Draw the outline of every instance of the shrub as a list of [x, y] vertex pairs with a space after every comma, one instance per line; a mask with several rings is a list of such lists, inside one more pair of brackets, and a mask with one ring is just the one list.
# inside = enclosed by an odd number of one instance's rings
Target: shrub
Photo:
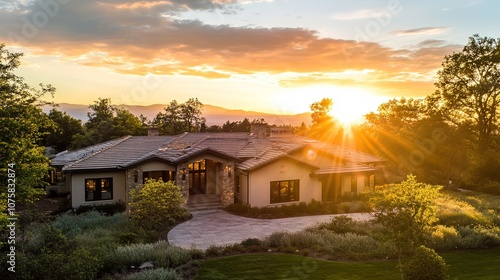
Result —
[[500, 245], [500, 227], [496, 226], [478, 225], [471, 227], [472, 226], [464, 227], [458, 227], [458, 231], [459, 231], [463, 238], [462, 243], [463, 248], [486, 248]]
[[469, 203], [462, 201], [450, 198], [437, 200], [439, 208], [438, 216], [440, 224], [448, 226], [464, 226], [482, 223], [488, 223], [486, 217], [474, 207]]
[[119, 235], [119, 242], [122, 244], [126, 244], [128, 245], [133, 243], [137, 243], [139, 239], [139, 235], [137, 233], [133, 232], [125, 232]]
[[184, 202], [184, 198], [179, 188], [172, 181], [166, 182], [159, 180], [148, 179], [143, 186], [130, 192], [131, 199], [130, 203], [131, 215], [131, 219], [137, 224], [146, 229], [162, 230], [169, 226], [173, 225], [178, 221], [186, 219], [189, 215], [188, 210], [183, 207]]
[[432, 234], [431, 239], [432, 247], [436, 249], [451, 249], [462, 248], [462, 238], [459, 232], [453, 227], [438, 225], [435, 230]]
[[104, 216], [99, 213], [100, 212], [92, 211], [79, 215], [66, 215], [56, 218], [53, 224], [56, 228], [60, 229], [65, 235], [71, 237], [81, 233], [86, 230], [90, 230], [98, 228], [106, 228], [111, 230], [116, 231], [116, 229], [123, 229], [127, 227], [128, 221], [126, 214], [119, 214], [112, 216]]
[[75, 211], [75, 214], [79, 215], [88, 212], [92, 211], [96, 211], [103, 214], [112, 216], [113, 215], [124, 212], [126, 209], [126, 204], [121, 201], [117, 201], [119, 202], [102, 204], [86, 205], [82, 205], [78, 207]]
[[243, 240], [240, 244], [244, 246], [245, 247], [261, 246], [262, 245], [262, 241], [260, 239], [254, 238], [250, 238]]
[[129, 280], [181, 280], [181, 278], [177, 275], [175, 271], [171, 269], [159, 268], [158, 269], [154, 269], [142, 271], [137, 273], [134, 273], [130, 275], [125, 279]]
[[409, 174], [407, 179], [399, 184], [387, 185], [376, 190], [373, 195], [371, 201], [375, 205], [376, 215], [375, 213], [376, 221], [384, 225], [389, 229], [387, 237], [391, 240], [396, 243], [400, 251], [411, 251], [425, 241], [426, 237], [432, 233], [432, 227], [437, 220], [437, 208], [434, 204], [439, 195], [440, 186], [434, 186], [417, 182], [415, 176]]
[[355, 221], [352, 218], [345, 215], [341, 215], [333, 218], [329, 223], [325, 223], [321, 224], [316, 228], [321, 229], [325, 229], [341, 234], [350, 232], [358, 234], [367, 235], [370, 233], [370, 228], [369, 223], [365, 222], [361, 222]]
[[63, 213], [65, 213], [73, 209], [71, 206], [71, 199], [67, 197], [65, 197], [59, 201], [57, 209], [53, 210], [51, 214], [53, 215], [57, 215]]
[[35, 256], [31, 255], [24, 256], [18, 260], [19, 265], [22, 269], [21, 276], [22, 279], [57, 279], [80, 280], [92, 280], [97, 278], [97, 272], [102, 268], [102, 263], [98, 256], [83, 247], [78, 247], [68, 251], [44, 249], [41, 253]]
[[402, 267], [403, 279], [412, 280], [439, 280], [448, 279], [447, 272], [447, 268], [444, 259], [440, 256], [432, 249], [428, 248], [424, 246], [419, 246], [416, 250], [414, 254], [408, 263]]
[[188, 250], [182, 249], [182, 248], [169, 245], [167, 241], [158, 241], [160, 242], [145, 244], [134, 244], [117, 247], [111, 255], [110, 253], [110, 261], [115, 263], [116, 266], [126, 266], [124, 267], [138, 266], [147, 261], [152, 261], [156, 267], [170, 268], [174, 268], [186, 263], [191, 260], [200, 256], [199, 250], [194, 249]]

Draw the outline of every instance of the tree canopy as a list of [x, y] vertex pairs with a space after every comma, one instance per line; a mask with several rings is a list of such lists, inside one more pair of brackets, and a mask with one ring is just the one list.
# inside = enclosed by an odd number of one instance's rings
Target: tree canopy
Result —
[[60, 152], [69, 149], [73, 140], [73, 135], [83, 134], [83, 127], [81, 121], [70, 116], [66, 112], [62, 112], [52, 108], [48, 115], [49, 119], [54, 122], [54, 126], [50, 129], [45, 137], [44, 145], [48, 147], [52, 147], [58, 152]]
[[88, 107], [92, 110], [87, 114], [89, 119], [84, 125], [84, 130], [82, 134], [78, 134], [73, 138], [72, 148], [80, 148], [100, 143], [128, 135], [146, 135], [147, 129], [147, 121], [142, 117], [137, 117], [125, 109], [119, 108], [112, 104], [111, 99], [107, 98], [100, 98]]
[[493, 133], [498, 134], [500, 101], [500, 39], [481, 37], [477, 34], [469, 38], [468, 44], [461, 51], [445, 57], [441, 69], [438, 73], [439, 78], [436, 84], [437, 90], [431, 97], [432, 102], [447, 120], [457, 125], [471, 125], [477, 136], [477, 140], [483, 145], [488, 141]]
[[169, 105], [164, 110], [164, 112], [159, 112], [152, 122], [154, 126], [158, 127], [160, 135], [174, 135], [186, 132], [200, 132], [203, 123], [205, 123], [205, 119], [202, 115], [203, 109], [203, 104], [196, 98], [191, 98], [184, 103], [179, 104], [176, 100], [171, 101]]
[[41, 107], [49, 103], [43, 100], [44, 96], [51, 95], [55, 92], [55, 88], [50, 85], [40, 84], [39, 88], [34, 88], [25, 83], [23, 78], [14, 74], [15, 69], [19, 67], [22, 54], [9, 52], [4, 45], [0, 43], [0, 166], [0, 193], [4, 195], [7, 193], [7, 170], [10, 164], [11, 169], [15, 170], [15, 197], [18, 202], [34, 200], [38, 194], [43, 193], [43, 189], [35, 188], [44, 185], [44, 178], [48, 173], [48, 160], [45, 156], [45, 148], [38, 144], [43, 141], [44, 132], [53, 126], [53, 122], [42, 111]]

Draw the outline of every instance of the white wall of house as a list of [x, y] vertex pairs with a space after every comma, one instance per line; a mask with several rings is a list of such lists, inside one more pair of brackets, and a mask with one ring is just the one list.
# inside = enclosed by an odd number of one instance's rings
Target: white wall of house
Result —
[[[300, 186], [299, 201], [308, 203], [313, 199], [321, 201], [321, 182], [310, 175], [313, 170], [309, 167], [289, 159], [282, 159], [250, 173], [250, 188], [249, 193], [251, 207], [262, 207], [280, 205], [278, 204], [270, 204], [270, 185], [271, 181], [298, 180], [300, 181]], [[246, 182], [242, 182], [241, 186], [242, 200], [246, 202]], [[240, 181], [246, 181], [246, 177], [244, 176], [240, 176]]]
[[370, 175], [368, 174], [345, 174], [347, 175], [342, 175], [341, 184], [341, 195], [347, 195], [351, 194], [352, 189], [351, 188], [351, 180], [354, 175], [357, 179], [356, 190], [357, 193], [361, 193], [366, 190], [369, 190], [369, 186], [365, 186], [365, 178]]
[[248, 202], [247, 193], [248, 193], [247, 182], [248, 174], [245, 172], [240, 172], [239, 175], [239, 185], [240, 185], [239, 189], [240, 189], [239, 193], [235, 193], [235, 194], [240, 202], [240, 203], [245, 204]]
[[[71, 179], [71, 183], [72, 191], [71, 193], [72, 207], [76, 208], [83, 204], [99, 204], [112, 203], [120, 201], [126, 202], [126, 175], [125, 171], [117, 171], [115, 172], [96, 172], [76, 173], [72, 174]], [[113, 199], [109, 200], [89, 201], [85, 201], [85, 179], [95, 179], [97, 178], [113, 178]]]
[[351, 192], [351, 175], [349, 174], [345, 175], [342, 175], [341, 178], [341, 195], [350, 194]]

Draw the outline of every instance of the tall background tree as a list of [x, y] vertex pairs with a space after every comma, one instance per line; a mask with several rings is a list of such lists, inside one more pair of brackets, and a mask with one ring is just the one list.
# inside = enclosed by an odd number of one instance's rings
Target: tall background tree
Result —
[[23, 78], [14, 74], [15, 69], [19, 67], [22, 54], [9, 52], [4, 45], [0, 43], [0, 188], [0, 192], [4, 197], [7, 192], [7, 169], [9, 164], [13, 162], [16, 176], [15, 181], [16, 188], [15, 197], [17, 202], [32, 201], [45, 190], [36, 187], [44, 186], [44, 178], [48, 173], [48, 160], [45, 156], [45, 147], [38, 144], [43, 140], [44, 133], [54, 124], [42, 111], [41, 107], [49, 103], [43, 101], [44, 96], [51, 95], [56, 91], [51, 85], [40, 84], [40, 88], [34, 88], [25, 83]]
[[50, 128], [45, 138], [44, 143], [45, 146], [54, 148], [56, 152], [60, 152], [69, 149], [73, 140], [74, 135], [83, 134], [83, 127], [81, 121], [70, 116], [66, 112], [62, 112], [52, 108], [47, 117], [54, 122], [54, 126]]
[[[323, 98], [321, 101], [315, 102], [310, 105], [311, 113], [312, 124], [307, 134], [307, 136], [320, 140], [334, 144], [343, 145], [344, 132], [343, 129], [337, 121], [330, 115], [334, 102], [329, 98]], [[301, 130], [300, 126], [297, 130]], [[302, 134], [303, 132], [303, 126], [302, 128]]]
[[454, 124], [461, 126], [471, 126], [476, 136], [480, 147], [486, 148], [493, 135], [498, 136], [499, 120], [498, 110], [500, 109], [500, 38], [496, 39], [476, 35], [470, 37], [468, 43], [462, 51], [445, 57], [441, 69], [438, 73], [439, 78], [436, 84], [437, 90], [431, 99], [433, 103], [446, 119]]
[[82, 134], [76, 134], [71, 145], [73, 149], [80, 148], [96, 144], [129, 135], [146, 135], [147, 131], [147, 125], [148, 121], [143, 117], [137, 117], [125, 109], [116, 107], [109, 98], [100, 98], [88, 107], [92, 110], [88, 114], [88, 120], [84, 125], [84, 130]]
[[152, 122], [153, 125], [159, 129], [159, 133], [163, 135], [174, 135], [186, 132], [200, 132], [202, 126], [205, 122], [205, 118], [202, 116], [203, 108], [203, 104], [196, 98], [191, 98], [184, 103], [179, 104], [176, 100], [171, 101], [168, 106], [164, 110], [164, 112], [159, 112]]
[[447, 185], [450, 181], [455, 185], [496, 193], [500, 192], [500, 138], [498, 109], [500, 105], [500, 40], [473, 35], [462, 51], [446, 56], [439, 72], [435, 92], [423, 99], [394, 99], [380, 105], [377, 111], [365, 115], [366, 121], [356, 135], [356, 148], [382, 155], [386, 158], [391, 182], [399, 181], [409, 173], [413, 173], [431, 183]]
[[476, 34], [469, 38], [468, 44], [461, 51], [445, 57], [442, 68], [438, 73], [439, 78], [436, 84], [437, 89], [435, 93], [428, 98], [432, 109], [440, 114], [447, 121], [463, 131], [469, 131], [470, 146], [466, 147], [469, 151], [468, 160], [471, 164], [468, 173], [468, 184], [479, 186], [491, 185], [492, 190], [500, 191], [500, 140], [500, 132], [499, 128], [500, 122], [499, 112], [500, 108], [500, 38], [481, 37]]

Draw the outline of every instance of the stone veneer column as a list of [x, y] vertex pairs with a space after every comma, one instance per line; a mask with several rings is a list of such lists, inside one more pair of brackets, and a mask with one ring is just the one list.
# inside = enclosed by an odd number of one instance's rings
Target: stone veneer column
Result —
[[225, 207], [233, 203], [234, 203], [234, 181], [235, 169], [234, 162], [225, 162], [224, 161], [222, 171], [221, 169], [222, 175], [222, 184], [220, 184], [220, 198], [222, 206]]
[[[184, 163], [182, 164], [177, 165], [176, 178], [176, 184], [180, 189], [185, 199], [186, 203], [187, 203], [189, 196], [189, 171], [188, 164]], [[183, 178], [183, 173], [185, 174], [184, 177], [184, 181]]]

